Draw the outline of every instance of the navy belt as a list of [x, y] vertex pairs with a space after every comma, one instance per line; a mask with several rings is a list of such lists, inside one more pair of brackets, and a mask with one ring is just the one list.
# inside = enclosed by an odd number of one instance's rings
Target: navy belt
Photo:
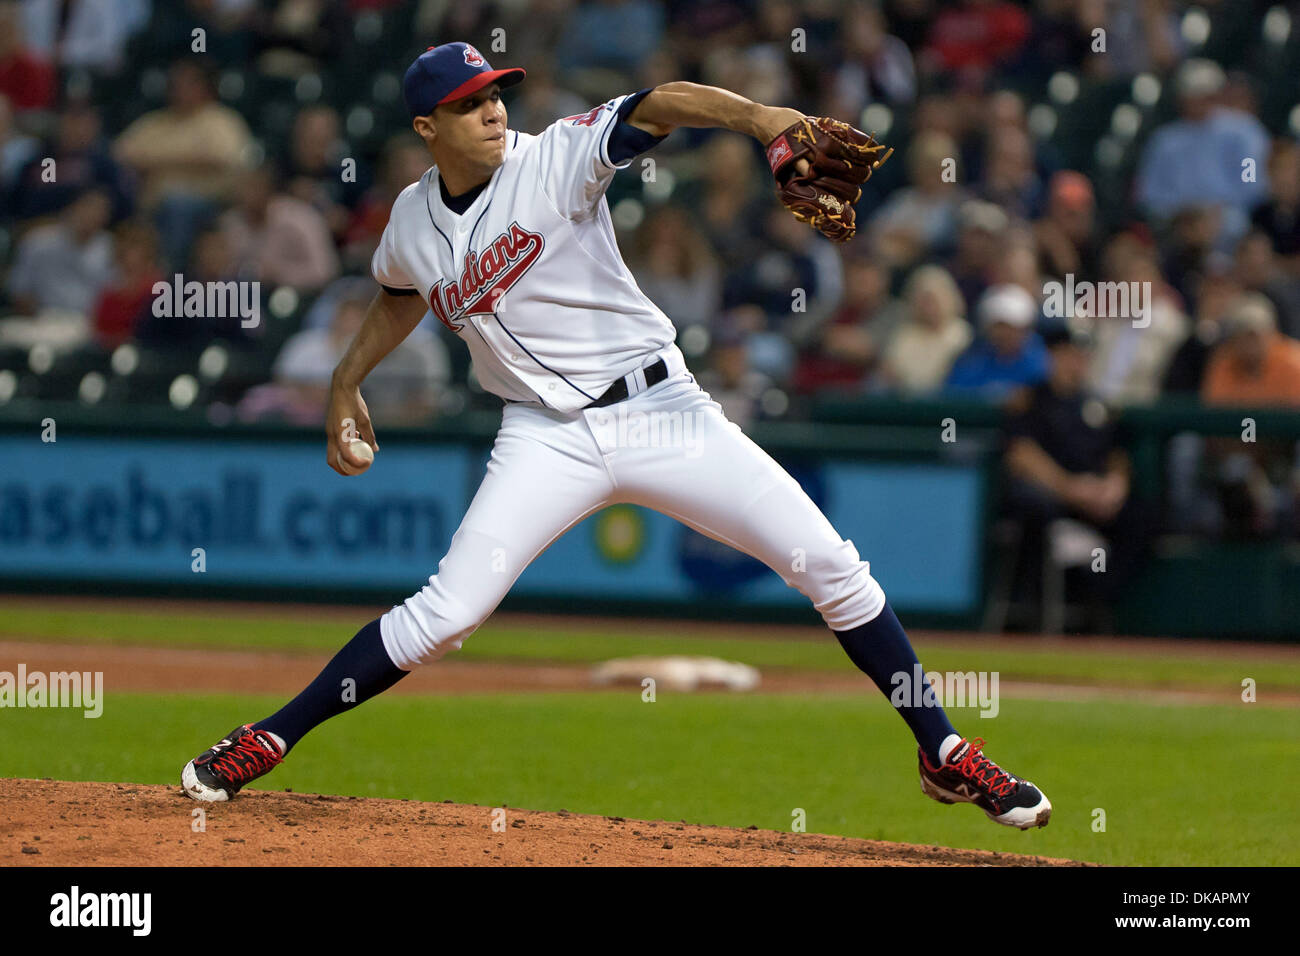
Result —
[[[598, 399], [589, 404], [586, 408], [599, 408], [608, 406], [622, 401], [629, 397], [629, 387], [626, 380], [636, 373], [616, 380]], [[667, 379], [669, 374], [665, 359], [661, 358], [641, 370], [644, 374], [645, 384], [643, 391]]]

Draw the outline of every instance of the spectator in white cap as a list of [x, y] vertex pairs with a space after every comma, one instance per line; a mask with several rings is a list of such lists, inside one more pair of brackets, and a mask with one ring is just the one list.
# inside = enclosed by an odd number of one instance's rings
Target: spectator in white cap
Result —
[[1227, 252], [1246, 231], [1251, 210], [1268, 198], [1267, 167], [1270, 151], [1270, 135], [1255, 115], [1224, 105], [1220, 99], [1227, 79], [1221, 67], [1207, 59], [1190, 59], [1179, 70], [1176, 81], [1181, 117], [1155, 130], [1142, 153], [1136, 183], [1138, 202], [1153, 219], [1166, 223], [1180, 212], [1205, 205], [1216, 210], [1219, 217], [1218, 240], [1221, 249]]
[[980, 299], [977, 308], [980, 333], [975, 342], [956, 360], [944, 384], [949, 391], [973, 393], [992, 401], [1000, 401], [1019, 388], [1035, 385], [1047, 378], [1048, 357], [1044, 344], [1034, 329], [1040, 310], [1035, 298], [1019, 286], [1004, 284], [990, 288]]

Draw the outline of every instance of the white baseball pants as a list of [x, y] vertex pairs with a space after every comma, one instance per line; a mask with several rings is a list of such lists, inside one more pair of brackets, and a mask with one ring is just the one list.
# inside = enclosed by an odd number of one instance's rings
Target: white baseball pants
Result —
[[621, 503], [637, 504], [668, 515], [699, 532], [759, 559], [811, 600], [831, 630], [849, 630], [873, 619], [882, 611], [886, 597], [851, 541], [843, 540], [795, 480], [724, 415], [720, 407], [694, 382], [675, 347], [666, 354], [670, 372], [667, 380], [609, 407], [561, 413], [528, 404], [507, 404], [483, 480], [435, 573], [420, 591], [381, 617], [383, 645], [396, 666], [407, 671], [456, 649], [490, 615], [528, 564], [571, 527], [605, 506]]

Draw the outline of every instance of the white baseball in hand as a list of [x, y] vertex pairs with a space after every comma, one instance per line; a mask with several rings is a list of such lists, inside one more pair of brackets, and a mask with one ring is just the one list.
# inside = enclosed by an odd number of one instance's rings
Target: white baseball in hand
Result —
[[366, 441], [359, 439], [353, 439], [346, 445], [352, 456], [364, 462], [360, 467], [353, 467], [344, 456], [340, 455], [340, 466], [344, 474], [351, 475], [360, 474], [369, 468], [374, 459], [374, 451]]

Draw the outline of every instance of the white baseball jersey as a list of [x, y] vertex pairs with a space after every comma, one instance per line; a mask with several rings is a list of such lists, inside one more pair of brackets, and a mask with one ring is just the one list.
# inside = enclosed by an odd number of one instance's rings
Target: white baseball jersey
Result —
[[585, 114], [558, 120], [537, 136], [508, 130], [505, 160], [467, 210], [459, 215], [444, 206], [435, 165], [399, 195], [372, 262], [372, 275], [386, 287], [417, 290], [435, 315], [469, 345], [477, 378], [484, 388], [506, 400], [536, 403], [560, 411], [575, 411], [598, 399], [613, 381], [639, 368], [665, 349], [674, 349], [675, 329], [666, 315], [641, 292], [618, 250], [605, 192], [616, 170], [632, 164], [630, 159], [617, 166], [611, 162], [605, 146], [624, 97], [617, 97]]
[[[880, 614], [886, 597], [851, 542], [842, 539], [794, 479], [729, 421], [686, 369], [670, 320], [641, 292], [619, 254], [604, 193], [616, 170], [607, 146], [623, 96], [583, 114], [557, 121], [537, 136], [508, 131], [506, 160], [462, 214], [453, 213], [444, 203], [435, 167], [401, 193], [372, 262], [374, 277], [385, 286], [419, 291], [437, 316], [467, 342], [483, 387], [508, 400], [484, 477], [436, 573], [421, 590], [382, 616], [380, 628], [384, 646], [395, 665], [408, 670], [458, 648], [499, 603], [517, 577], [545, 547], [587, 516], [611, 504], [636, 504], [662, 512], [700, 532], [757, 558], [810, 598], [832, 630], [850, 630]], [[629, 378], [629, 397], [609, 407], [588, 408], [619, 377]], [[664, 358], [668, 377], [652, 386], [637, 372], [657, 355]]]

